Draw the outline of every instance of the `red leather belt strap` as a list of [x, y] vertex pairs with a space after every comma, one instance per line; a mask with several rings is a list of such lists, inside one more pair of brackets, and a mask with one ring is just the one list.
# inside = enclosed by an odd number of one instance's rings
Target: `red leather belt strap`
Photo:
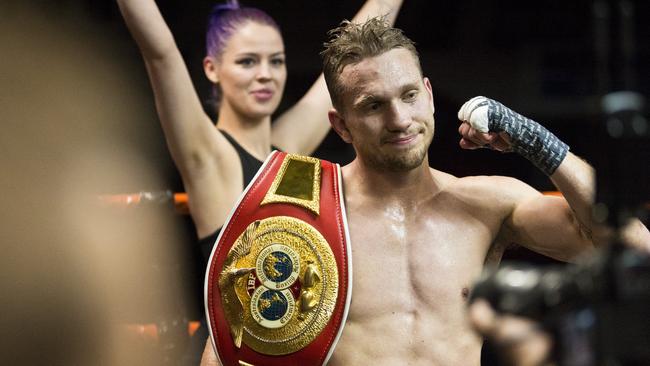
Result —
[[341, 333], [347, 314], [351, 293], [351, 265], [348, 233], [341, 187], [340, 167], [332, 162], [278, 152], [273, 152], [243, 193], [222, 230], [209, 260], [205, 284], [205, 306], [213, 344], [223, 365], [278, 365], [323, 365], [328, 359]]

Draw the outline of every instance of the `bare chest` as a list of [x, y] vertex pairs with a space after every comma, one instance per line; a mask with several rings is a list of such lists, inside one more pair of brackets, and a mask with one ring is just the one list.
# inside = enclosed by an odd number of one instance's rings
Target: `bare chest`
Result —
[[353, 269], [353, 298], [350, 316], [364, 316], [372, 308], [375, 315], [396, 309], [425, 311], [457, 306], [464, 302], [470, 286], [480, 273], [495, 233], [494, 227], [488, 220], [484, 222], [473, 217], [452, 212], [428, 212], [416, 215], [402, 214], [390, 211], [355, 215], [351, 214], [349, 220], [352, 245]]

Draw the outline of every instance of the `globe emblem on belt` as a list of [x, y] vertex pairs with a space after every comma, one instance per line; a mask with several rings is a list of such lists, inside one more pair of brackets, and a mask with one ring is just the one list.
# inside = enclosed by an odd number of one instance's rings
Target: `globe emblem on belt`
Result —
[[286, 245], [274, 243], [261, 250], [256, 260], [256, 273], [261, 286], [257, 287], [251, 297], [251, 314], [257, 323], [266, 328], [278, 328], [284, 326], [292, 317], [296, 308], [294, 296], [289, 288], [298, 280], [300, 269], [300, 256], [294, 249]]
[[294, 284], [299, 277], [300, 267], [300, 258], [297, 252], [290, 247], [282, 244], [271, 244], [262, 250], [258, 256], [256, 262], [256, 274], [261, 284], [266, 287], [273, 290], [282, 290], [287, 288]]
[[263, 292], [259, 297], [257, 305], [259, 310], [261, 314], [264, 318], [272, 321], [280, 319], [286, 314], [288, 307], [288, 299], [279, 291], [268, 290]]
[[261, 286], [256, 289], [251, 298], [251, 314], [257, 323], [266, 328], [270, 329], [283, 327], [293, 316], [295, 309], [295, 302], [290, 290], [284, 290], [280, 291], [272, 290]]
[[280, 283], [287, 280], [290, 276], [292, 271], [292, 261], [290, 257], [285, 253], [280, 251], [274, 251], [264, 258], [263, 270], [268, 278], [277, 283]]

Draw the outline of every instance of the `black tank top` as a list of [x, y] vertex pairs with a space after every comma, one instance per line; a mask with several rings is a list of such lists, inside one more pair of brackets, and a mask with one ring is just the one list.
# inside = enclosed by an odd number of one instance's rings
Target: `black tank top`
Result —
[[[247, 187], [252, 180], [259, 169], [264, 162], [259, 160], [246, 151], [234, 138], [221, 129], [220, 131], [232, 145], [235, 149], [239, 157], [243, 173], [243, 187]], [[199, 239], [199, 246], [202, 254], [203, 264], [207, 265], [212, 249], [222, 228], [221, 227], [213, 233], [203, 238]], [[276, 146], [271, 148], [277, 150]]]
[[233, 146], [237, 152], [241, 163], [243, 174], [243, 187], [246, 187], [254, 177], [258, 170], [262, 166], [263, 162], [259, 160], [246, 151], [233, 137], [224, 131], [220, 130], [224, 136]]

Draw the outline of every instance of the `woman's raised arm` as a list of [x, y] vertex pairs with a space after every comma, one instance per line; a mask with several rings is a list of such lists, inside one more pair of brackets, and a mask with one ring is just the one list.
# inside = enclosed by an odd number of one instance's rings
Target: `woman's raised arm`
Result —
[[[272, 143], [287, 152], [305, 154], [313, 153], [328, 133], [330, 127], [327, 116], [327, 112], [332, 106], [322, 72], [316, 81], [298, 103], [278, 117], [272, 128]], [[396, 19], [403, 0], [367, 0], [357, 14], [353, 17], [352, 22], [363, 22], [372, 17], [385, 15], [388, 22], [393, 25]]]
[[154, 0], [117, 0], [119, 7], [125, 21], [143, 56], [154, 93], [157, 111], [164, 131], [171, 154], [184, 179], [187, 179], [193, 170], [194, 166], [200, 164], [202, 155], [207, 158], [212, 153], [210, 147], [226, 144], [215, 144], [214, 139], [224, 137], [209, 131], [214, 129], [213, 124], [205, 113], [176, 43]]

